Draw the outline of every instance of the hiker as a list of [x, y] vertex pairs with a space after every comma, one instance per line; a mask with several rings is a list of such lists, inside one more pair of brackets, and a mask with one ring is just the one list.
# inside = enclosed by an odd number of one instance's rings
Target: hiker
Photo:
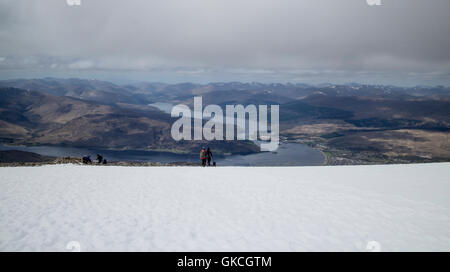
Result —
[[206, 149], [203, 147], [200, 153], [200, 158], [202, 162], [202, 166], [206, 166]]
[[97, 158], [98, 164], [101, 164], [103, 160], [103, 157], [99, 154], [97, 154]]
[[88, 164], [92, 163], [92, 161], [89, 155], [86, 155], [88, 156], [84, 156], [82, 159], [82, 161], [84, 164]]
[[207, 164], [209, 166], [211, 166], [211, 161], [213, 157], [213, 156], [212, 152], [211, 152], [209, 147], [208, 147], [206, 152]]

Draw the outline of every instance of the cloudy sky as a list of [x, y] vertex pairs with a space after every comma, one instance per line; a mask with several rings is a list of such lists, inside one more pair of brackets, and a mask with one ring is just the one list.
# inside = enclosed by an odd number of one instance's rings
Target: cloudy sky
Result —
[[382, 0], [382, 6], [369, 6], [365, 0], [151, 0], [81, 0], [81, 6], [68, 6], [65, 0], [0, 0], [0, 78], [37, 77], [78, 77], [104, 79], [117, 82], [138, 81], [180, 82], [241, 81], [318, 83], [329, 82], [339, 83], [352, 82], [391, 84], [406, 86], [422, 84], [431, 85], [450, 85], [450, 0]]

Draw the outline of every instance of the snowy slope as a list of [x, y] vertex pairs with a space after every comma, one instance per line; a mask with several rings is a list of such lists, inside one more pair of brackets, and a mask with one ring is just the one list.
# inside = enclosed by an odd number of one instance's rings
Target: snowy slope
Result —
[[437, 164], [376, 166], [256, 168], [223, 167], [211, 168], [183, 167], [100, 167], [67, 165], [21, 168], [0, 168], [0, 251], [68, 251], [67, 244], [71, 241], [79, 243], [82, 251], [115, 251], [122, 250], [145, 251], [354, 251], [366, 251], [367, 244], [372, 240], [384, 251], [450, 251], [450, 163]]

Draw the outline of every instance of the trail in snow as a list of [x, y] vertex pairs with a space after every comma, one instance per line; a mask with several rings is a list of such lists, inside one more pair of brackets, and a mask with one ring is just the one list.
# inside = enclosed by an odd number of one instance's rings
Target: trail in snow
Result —
[[450, 162], [440, 164], [330, 167], [274, 167], [270, 168], [230, 167], [205, 168], [189, 167], [100, 167], [64, 165], [22, 168], [0, 168], [0, 251], [67, 251], [66, 246], [71, 241], [78, 241], [83, 251], [365, 251], [369, 241], [377, 241], [383, 251], [450, 251]]

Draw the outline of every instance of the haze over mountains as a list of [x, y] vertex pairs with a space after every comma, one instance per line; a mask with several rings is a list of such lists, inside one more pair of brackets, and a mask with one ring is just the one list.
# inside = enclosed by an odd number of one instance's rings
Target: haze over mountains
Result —
[[[326, 84], [315, 86], [304, 84], [272, 84], [232, 82], [203, 84], [185, 83], [178, 84], [148, 83], [143, 82], [125, 85], [117, 85], [109, 82], [95, 80], [46, 78], [42, 79], [21, 79], [0, 81], [0, 139], [2, 143], [17, 144], [56, 145], [126, 149], [164, 150], [174, 152], [195, 152], [205, 142], [175, 142], [170, 135], [170, 128], [173, 120], [168, 114], [148, 105], [154, 102], [183, 103], [192, 106], [193, 96], [203, 96], [203, 105], [216, 104], [223, 106], [227, 104], [280, 104], [281, 134], [285, 140], [307, 143], [329, 154], [330, 164], [429, 161], [444, 161], [450, 158], [448, 135], [450, 127], [450, 88], [441, 86], [430, 87], [422, 86], [410, 88], [375, 85], [352, 84], [340, 85]], [[241, 141], [225, 142], [214, 142], [220, 153], [249, 153], [259, 151], [255, 145]]]

